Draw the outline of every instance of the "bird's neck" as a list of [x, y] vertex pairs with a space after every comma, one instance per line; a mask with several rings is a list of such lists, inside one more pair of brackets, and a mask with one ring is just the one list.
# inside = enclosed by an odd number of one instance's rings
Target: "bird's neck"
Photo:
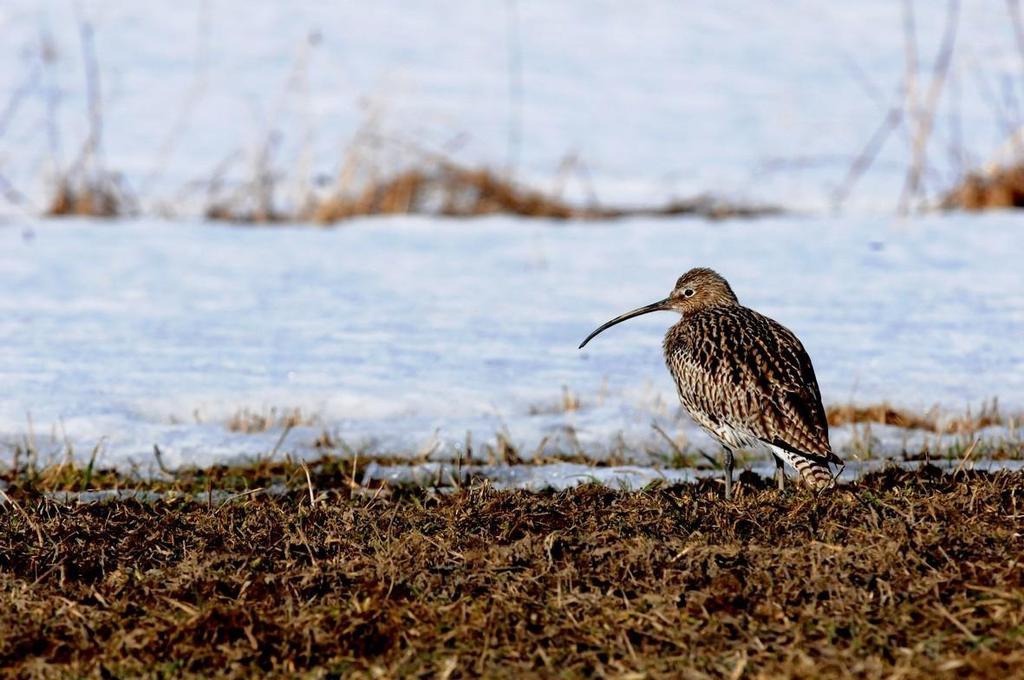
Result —
[[719, 315], [720, 314], [728, 314], [730, 311], [740, 307], [739, 303], [731, 302], [724, 303], [716, 302], [703, 304], [697, 307], [685, 310], [682, 314], [681, 322], [686, 323], [702, 317]]

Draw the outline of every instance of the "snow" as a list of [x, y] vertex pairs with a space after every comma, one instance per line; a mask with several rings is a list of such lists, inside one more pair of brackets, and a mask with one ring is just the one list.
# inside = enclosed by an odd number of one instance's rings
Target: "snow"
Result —
[[[1024, 408], [1024, 269], [1016, 216], [941, 217], [889, 223], [870, 218], [774, 219], [750, 223], [644, 219], [615, 224], [547, 224], [499, 217], [469, 221], [417, 218], [365, 219], [334, 230], [295, 228], [252, 229], [162, 222], [45, 222], [0, 230], [0, 361], [0, 438], [22, 442], [31, 420], [35, 435], [59, 449], [66, 437], [81, 456], [100, 444], [105, 463], [151, 465], [153, 444], [159, 445], [169, 464], [199, 464], [273, 450], [281, 430], [257, 434], [230, 433], [224, 423], [239, 411], [299, 410], [316, 421], [289, 431], [283, 450], [308, 453], [325, 428], [353, 446], [380, 453], [453, 455], [470, 434], [479, 447], [503, 432], [524, 454], [559, 449], [601, 456], [618, 447], [668, 449], [651, 422], [696, 448], [715, 449], [679, 412], [673, 386], [661, 360], [660, 336], [676, 318], [666, 312], [615, 327], [580, 351], [575, 348], [588, 331], [620, 312], [663, 297], [683, 270], [696, 265], [713, 265], [729, 279], [743, 302], [781, 321], [798, 333], [813, 359], [826, 403], [890, 403], [918, 410], [937, 406], [957, 415], [995, 396], [1005, 414]], [[580, 399], [578, 411], [559, 409], [563, 386]], [[906, 436], [895, 434], [880, 441], [881, 450], [899, 451]], [[833, 435], [840, 450], [852, 449], [841, 429]]]
[[[101, 464], [152, 468], [155, 444], [169, 465], [202, 464], [279, 452], [311, 456], [324, 430], [351, 448], [379, 454], [455, 456], [468, 438], [477, 450], [506, 437], [524, 456], [565, 450], [599, 458], [618, 453], [670, 452], [654, 423], [688, 451], [716, 449], [681, 413], [659, 349], [671, 315], [654, 315], [615, 327], [578, 352], [577, 343], [603, 320], [664, 296], [678, 275], [692, 266], [713, 266], [729, 279], [742, 301], [793, 328], [813, 356], [826, 404], [881, 402], [956, 415], [996, 397], [1004, 414], [1024, 411], [1024, 239], [1015, 214], [891, 218], [906, 168], [906, 129], [892, 137], [839, 216], [825, 209], [853, 159], [884, 117], [904, 71], [902, 3], [789, 1], [761, 8], [737, 1], [621, 5], [540, 2], [340, 5], [333, 3], [82, 3], [94, 28], [104, 96], [104, 163], [140, 195], [145, 214], [168, 202], [182, 219], [135, 218], [112, 222], [39, 220], [52, 161], [46, 126], [46, 89], [57, 93], [58, 162], [67, 167], [85, 136], [85, 95], [74, 2], [7, 0], [0, 9], [0, 119], [12, 92], [31, 85], [0, 128], [0, 175], [28, 196], [30, 204], [0, 206], [0, 454], [31, 444], [49, 456], [98, 454]], [[299, 166], [307, 150], [315, 173], [329, 175], [369, 109], [383, 132], [451, 152], [466, 163], [516, 167], [520, 176], [548, 181], [565, 153], [578, 152], [602, 201], [647, 202], [704, 192], [798, 208], [797, 214], [751, 222], [654, 219], [568, 224], [499, 217], [461, 221], [420, 217], [361, 219], [327, 230], [296, 225], [257, 230], [203, 223], [196, 191], [180, 193], [238, 150], [228, 177], [244, 177], [269, 129], [284, 131], [277, 161], [282, 170]], [[979, 163], [1007, 137], [981, 82], [1016, 84], [1021, 64], [1002, 7], [964, 3], [953, 73], [936, 127], [927, 185], [934, 193], [960, 169], [949, 152], [959, 118], [969, 164]], [[876, 426], [870, 432], [871, 455], [894, 456], [905, 448], [962, 446], [962, 439]], [[922, 89], [942, 31], [946, 3], [915, 3]], [[242, 410], [262, 413], [298, 409], [306, 420], [292, 430], [230, 432], [225, 423]], [[522, 65], [522, 145], [509, 150], [509, 27]], [[864, 430], [835, 427], [832, 441], [849, 458], [863, 457]], [[41, 34], [53, 48], [53, 65], [36, 72]], [[1013, 425], [982, 432], [991, 441], [1020, 439]], [[577, 411], [560, 410], [563, 388], [581, 400]]]
[[[581, 464], [559, 463], [540, 465], [526, 465], [456, 466], [448, 463], [435, 462], [415, 465], [384, 466], [373, 463], [367, 466], [360, 482], [371, 489], [381, 482], [392, 485], [410, 485], [450, 490], [458, 486], [486, 481], [496, 489], [562, 490], [586, 483], [595, 483], [625, 490], [638, 490], [655, 483], [672, 484], [690, 482], [700, 479], [723, 479], [723, 472], [707, 469], [655, 469], [650, 467], [628, 466], [595, 467]], [[838, 483], [845, 484], [865, 474], [893, 465], [911, 469], [919, 464], [882, 460], [852, 462], [845, 467], [837, 478]], [[961, 465], [958, 460], [932, 462], [938, 467], [951, 471], [966, 469], [978, 471], [1021, 470], [1024, 466], [1024, 461], [988, 461]], [[771, 477], [774, 473], [774, 464], [750, 466], [750, 470], [764, 477]]]

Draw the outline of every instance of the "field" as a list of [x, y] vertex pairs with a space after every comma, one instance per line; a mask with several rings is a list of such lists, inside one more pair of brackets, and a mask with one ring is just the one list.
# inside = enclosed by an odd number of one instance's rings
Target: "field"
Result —
[[9, 511], [0, 514], [0, 664], [11, 677], [251, 677], [255, 675], [378, 677], [583, 677], [1010, 677], [1024, 672], [1024, 472], [943, 474], [925, 466], [914, 473], [888, 469], [820, 498], [798, 490], [779, 494], [765, 480], [746, 472], [736, 501], [724, 502], [714, 481], [622, 491], [591, 484], [548, 494], [495, 490], [485, 484], [444, 494], [418, 489], [359, 490], [340, 472], [317, 474], [274, 495], [241, 492], [215, 501], [212, 491], [160, 499], [61, 504], [29, 484], [11, 484]]
[[[644, 0], [640, 5], [541, 0], [336, 3], [2, 1], [0, 8], [0, 270], [0, 678], [351, 677], [1024, 678], [1024, 252], [1019, 211], [1024, 205], [1024, 32], [1021, 4], [871, 0], [756, 4], [734, 0]], [[665, 297], [680, 273], [709, 266], [726, 278], [741, 303], [793, 330], [815, 367], [770, 407], [727, 384], [708, 392], [746, 405], [739, 432], [778, 413], [819, 414], [815, 404], [787, 403], [820, 390], [832, 450], [844, 461], [830, 493], [774, 488], [770, 456], [737, 449], [738, 496], [724, 500], [719, 443], [683, 410], [661, 343], [676, 315], [644, 315], [580, 348], [588, 332], [625, 311]], [[770, 387], [795, 364], [761, 356], [758, 389]], [[768, 351], [778, 343], [734, 333], [727, 339]]]

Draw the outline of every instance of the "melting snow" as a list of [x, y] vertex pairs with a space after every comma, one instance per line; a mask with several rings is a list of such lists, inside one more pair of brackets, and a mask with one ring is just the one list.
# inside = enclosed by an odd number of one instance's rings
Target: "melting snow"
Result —
[[[68, 444], [83, 459], [98, 445], [102, 464], [151, 466], [155, 443], [171, 464], [200, 464], [280, 450], [309, 454], [325, 429], [348, 445], [386, 453], [451, 455], [469, 439], [478, 449], [502, 434], [525, 455], [559, 449], [591, 454], [670, 449], [652, 422], [689, 449], [714, 448], [680, 413], [659, 349], [670, 315], [652, 316], [612, 329], [581, 352], [575, 346], [594, 326], [627, 309], [662, 297], [679, 274], [693, 265], [713, 266], [725, 274], [744, 301], [797, 331], [815, 362], [826, 403], [877, 402], [960, 413], [994, 396], [1009, 414], [1024, 409], [1024, 239], [1019, 218], [1010, 214], [894, 220], [867, 216], [892, 210], [905, 169], [906, 149], [897, 133], [840, 217], [789, 216], [748, 223], [640, 219], [612, 224], [549, 224], [504, 218], [458, 221], [404, 217], [354, 221], [331, 231], [304, 228], [246, 229], [142, 219], [112, 223], [56, 222], [11, 216], [0, 227], [0, 440], [12, 447], [28, 440], [55, 456]], [[521, 175], [547, 178], [566, 152], [579, 150], [602, 200], [648, 201], [706, 191], [822, 211], [852, 159], [882, 119], [903, 73], [902, 5], [886, 1], [819, 3], [802, 0], [759, 8], [747, 2], [651, 3], [647, 11], [585, 3], [518, 2], [523, 72]], [[329, 3], [251, 5], [231, 0], [184, 9], [180, 4], [88, 3], [103, 77], [106, 162], [130, 184], [163, 197], [208, 174], [233, 149], [257, 149], [270, 126], [287, 131], [278, 158], [287, 163], [310, 130], [315, 167], [333, 173], [339, 148], [365, 116], [358, 99], [369, 94], [383, 110], [381, 127], [437, 148], [463, 132], [459, 159], [496, 166], [508, 161], [508, 17], [501, 3], [376, 3], [373, 11]], [[55, 61], [46, 82], [63, 102], [57, 124], [68, 150], [84, 139], [85, 105], [72, 3], [6, 0], [0, 14], [7, 47], [0, 51], [0, 91], [13, 92], [32, 76], [40, 34], [49, 35]], [[1019, 57], [1004, 15], [982, 3], [964, 7], [957, 54], [965, 146], [982, 154], [1001, 139], [991, 105], [972, 90], [976, 73], [996, 82], [1017, 82]], [[50, 152], [43, 95], [23, 99], [0, 139], [0, 171], [40, 205]], [[242, 409], [258, 412], [298, 408], [313, 420], [288, 432], [234, 433], [224, 423]], [[926, 71], [941, 32], [945, 3], [916, 3], [922, 69]], [[952, 445], [953, 439], [873, 427], [871, 448], [886, 455], [921, 444]], [[832, 435], [840, 451], [860, 451], [865, 433], [839, 427]], [[287, 88], [303, 50], [309, 50], [306, 88]], [[581, 401], [578, 410], [560, 410], [563, 386]], [[952, 139], [945, 113], [937, 119], [936, 140]], [[994, 428], [985, 436], [1016, 438], [1013, 428]], [[945, 155], [929, 159], [947, 172]], [[181, 135], [168, 136], [180, 114]]]
[[[600, 456], [619, 447], [669, 449], [651, 423], [697, 448], [713, 446], [682, 417], [660, 353], [661, 336], [675, 316], [655, 315], [616, 327], [579, 352], [575, 346], [594, 326], [627, 309], [662, 297], [685, 268], [713, 265], [729, 278], [742, 301], [778, 319], [799, 334], [814, 361], [826, 403], [890, 401], [912, 409], [938, 405], [957, 414], [994, 396], [1009, 414], [1024, 408], [1024, 249], [1014, 215], [888, 221], [859, 218], [709, 224], [690, 220], [638, 220], [626, 223], [553, 225], [503, 218], [457, 221], [404, 218], [365, 220], [334, 230], [279, 228], [264, 230], [139, 221], [131, 223], [47, 222], [0, 230], [0, 376], [0, 434], [11, 443], [28, 435], [29, 413], [39, 449], [59, 448], [66, 438], [83, 457], [100, 442], [105, 463], [149, 462], [156, 443], [172, 464], [199, 463], [269, 452], [280, 437], [280, 429], [255, 435], [229, 432], [224, 423], [239, 410], [297, 409], [316, 420], [290, 431], [283, 450], [309, 450], [325, 428], [352, 445], [383, 452], [451, 452], [463, 445], [469, 431], [477, 447], [503, 433], [524, 455], [557, 448]], [[900, 450], [908, 434], [873, 428], [880, 449]], [[578, 410], [561, 411], [563, 385], [580, 400]], [[840, 450], [854, 446], [840, 428], [833, 434]]]

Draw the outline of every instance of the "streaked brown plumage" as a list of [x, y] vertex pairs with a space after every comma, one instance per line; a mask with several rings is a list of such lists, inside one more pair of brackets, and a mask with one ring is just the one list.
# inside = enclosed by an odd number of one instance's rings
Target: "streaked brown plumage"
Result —
[[680, 400], [693, 419], [721, 443], [725, 449], [726, 496], [731, 497], [734, 448], [764, 448], [773, 454], [781, 488], [784, 480], [783, 461], [788, 462], [813, 489], [828, 487], [834, 479], [829, 464], [843, 465], [830, 447], [826, 417], [811, 360], [795, 335], [779, 323], [740, 304], [726, 280], [710, 269], [696, 268], [680, 277], [668, 298], [617, 317], [595, 330], [579, 347], [607, 328], [638, 315], [661, 310], [679, 311], [683, 318], [668, 330], [663, 345], [667, 365], [676, 383]]

